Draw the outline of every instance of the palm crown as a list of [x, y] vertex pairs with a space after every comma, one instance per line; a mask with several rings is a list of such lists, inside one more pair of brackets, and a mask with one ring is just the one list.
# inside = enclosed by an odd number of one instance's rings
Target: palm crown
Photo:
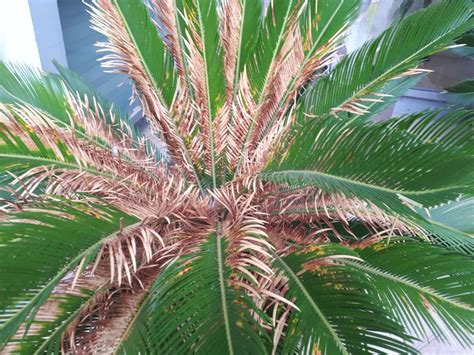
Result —
[[469, 348], [472, 315], [472, 226], [468, 222], [473, 200], [473, 143], [470, 139], [471, 111], [427, 112], [377, 123], [371, 119], [420, 79], [427, 71], [418, 67], [425, 56], [444, 49], [473, 25], [471, 0], [443, 0], [404, 19], [338, 62], [337, 54], [346, 29], [358, 11], [359, 0], [273, 0], [266, 8], [257, 0], [149, 0], [94, 0], [90, 9], [93, 27], [107, 36], [109, 42], [101, 44], [104, 68], [129, 74], [144, 115], [166, 148], [160, 151], [128, 123], [128, 119], [77, 76], [58, 65], [58, 76], [19, 66], [0, 64], [0, 180], [3, 202], [0, 217], [0, 346], [7, 352], [33, 353], [76, 352], [249, 354], [268, 353], [413, 353], [412, 341], [432, 333], [442, 341], [454, 340]]

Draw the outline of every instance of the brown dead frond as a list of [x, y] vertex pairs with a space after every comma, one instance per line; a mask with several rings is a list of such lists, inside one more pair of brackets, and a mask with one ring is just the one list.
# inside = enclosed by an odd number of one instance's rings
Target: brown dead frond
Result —
[[157, 17], [153, 21], [170, 53], [175, 67], [178, 79], [176, 92], [170, 112], [176, 122], [179, 133], [187, 147], [190, 158], [193, 163], [197, 165], [203, 152], [202, 143], [200, 135], [195, 136], [195, 132], [199, 130], [199, 120], [196, 118], [198, 113], [194, 101], [194, 96], [193, 87], [190, 82], [190, 73], [188, 68], [189, 62], [182, 41], [182, 32], [183, 30], [178, 22], [180, 14], [176, 8], [174, 0], [151, 0], [150, 5], [151, 12]]
[[[239, 168], [238, 174], [250, 174], [260, 171], [270, 158], [275, 146], [288, 131], [294, 122], [291, 111], [296, 98], [307, 84], [322, 74], [322, 71], [334, 63], [337, 59], [336, 53], [339, 48], [338, 46], [347, 28], [345, 25], [323, 45], [313, 47], [312, 39], [307, 34], [304, 42], [300, 30], [295, 21], [299, 18], [299, 13], [295, 12], [288, 26], [288, 30], [282, 47], [275, 60], [271, 69], [268, 82], [262, 94], [262, 99], [257, 108], [252, 107], [251, 118], [246, 121], [252, 123], [251, 136], [245, 147], [242, 136], [238, 131], [234, 134], [241, 139], [236, 139], [238, 147], [242, 147], [245, 155]], [[249, 130], [248, 125], [243, 130], [245, 135]]]
[[[272, 122], [277, 120], [271, 120], [276, 115], [283, 115], [287, 105], [296, 93], [297, 87], [291, 88], [293, 80], [304, 60], [304, 52], [302, 46], [302, 40], [299, 28], [295, 26], [287, 36], [280, 52], [275, 60], [275, 64], [272, 68], [270, 79], [267, 86], [264, 90], [264, 99], [258, 109], [258, 114], [249, 144], [250, 151], [255, 150], [257, 144], [261, 141], [268, 126], [279, 122]], [[280, 106], [282, 100], [287, 102]]]
[[[201, 167], [206, 174], [210, 175], [212, 172], [212, 156], [211, 149], [213, 130], [212, 123], [213, 113], [209, 105], [211, 98], [208, 97], [208, 83], [206, 79], [206, 65], [204, 57], [204, 51], [203, 34], [201, 31], [197, 14], [189, 11], [186, 7], [181, 15], [186, 25], [182, 32], [182, 38], [186, 53], [188, 66], [188, 84], [193, 93], [192, 102], [188, 103], [190, 109], [188, 115], [183, 120], [186, 127], [188, 127], [187, 136], [190, 141], [190, 149], [195, 160]], [[194, 130], [197, 134], [191, 134]]]
[[[110, 285], [109, 278], [105, 275], [98, 272], [93, 276], [89, 274], [85, 274], [76, 280], [76, 287], [73, 289], [70, 288], [74, 278], [74, 273], [70, 273], [64, 277], [54, 289], [49, 298], [38, 310], [28, 330], [24, 324], [19, 328], [13, 339], [19, 340], [25, 337], [32, 337], [40, 335], [43, 330], [44, 333], [44, 324], [54, 321], [58, 317], [63, 316], [64, 312], [63, 307], [67, 306], [67, 301], [83, 299], [83, 301], [78, 312], [68, 315], [74, 319], [67, 327], [66, 334], [72, 333], [82, 318], [89, 314], [96, 304], [100, 304], [108, 297]], [[1, 351], [5, 354], [15, 354], [20, 351], [19, 344], [15, 343], [11, 343]], [[66, 335], [56, 340], [62, 345], [64, 338], [70, 338]], [[91, 298], [87, 297], [87, 292], [93, 292], [94, 296]], [[61, 347], [64, 352], [64, 344]]]
[[178, 135], [178, 131], [169, 109], [164, 103], [161, 94], [141, 62], [137, 49], [128, 34], [124, 23], [119, 13], [110, 0], [94, 0], [90, 10], [92, 27], [108, 38], [108, 42], [99, 44], [102, 51], [110, 53], [102, 58], [103, 67], [110, 69], [114, 72], [119, 72], [128, 74], [134, 82], [136, 94], [140, 100], [146, 117], [157, 131], [161, 132], [169, 154], [176, 165], [182, 168], [187, 177], [192, 180], [196, 178], [193, 166], [189, 159], [187, 151], [182, 138]]
[[224, 166], [228, 165], [229, 156], [229, 152], [237, 148], [234, 142], [234, 138], [232, 134], [234, 122], [239, 119], [236, 116], [240, 115], [238, 104], [235, 99], [238, 88], [239, 78], [238, 58], [240, 47], [240, 31], [242, 19], [242, 12], [240, 0], [228, 0], [223, 2], [218, 9], [220, 24], [220, 39], [223, 50], [223, 62], [226, 85], [225, 93], [226, 97], [223, 109], [219, 113], [214, 122], [216, 152], [222, 165]]
[[298, 222], [315, 227], [316, 231], [328, 229], [341, 239], [339, 230], [334, 227], [334, 223], [341, 225], [347, 234], [355, 237], [350, 227], [350, 223], [356, 221], [360, 222], [370, 231], [374, 233], [388, 229], [400, 235], [410, 235], [420, 233], [419, 229], [413, 227], [411, 223], [400, 220], [391, 216], [376, 206], [355, 198], [349, 198], [341, 194], [337, 194], [329, 195], [320, 190], [312, 188], [306, 188], [277, 192], [266, 199], [263, 209], [268, 215], [270, 220], [270, 224], [281, 222], [289, 223]]
[[144, 138], [134, 139], [130, 126], [125, 124], [117, 118], [113, 112], [105, 112], [95, 98], [90, 98], [84, 95], [75, 94], [64, 88], [65, 94], [72, 111], [70, 115], [70, 126], [84, 129], [86, 136], [95, 138], [97, 142], [106, 142], [108, 146], [112, 151], [115, 156], [121, 156], [129, 162], [146, 170], [153, 174], [157, 174], [158, 167], [158, 163], [152, 155], [147, 150], [148, 139]]
[[63, 344], [63, 351], [67, 353], [99, 353], [104, 354], [113, 353], [117, 346], [119, 341], [136, 313], [139, 305], [149, 288], [160, 271], [162, 266], [166, 262], [166, 258], [149, 267], [140, 271], [137, 274], [140, 279], [140, 284], [134, 284], [133, 287], [128, 286], [116, 287], [110, 287], [104, 295], [85, 310], [73, 325], [69, 328], [64, 337]]

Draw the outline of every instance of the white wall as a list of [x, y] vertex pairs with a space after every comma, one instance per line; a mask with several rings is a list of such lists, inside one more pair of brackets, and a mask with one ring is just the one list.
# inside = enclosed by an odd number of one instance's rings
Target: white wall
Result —
[[0, 0], [0, 61], [23, 63], [40, 68], [46, 71], [56, 71], [51, 61], [54, 58], [63, 65], [67, 65], [66, 55], [65, 50], [58, 8], [56, 0]]
[[0, 60], [4, 61], [25, 63], [36, 67], [41, 68], [41, 62], [36, 40], [35, 33], [31, 16], [28, 0], [0, 0]]

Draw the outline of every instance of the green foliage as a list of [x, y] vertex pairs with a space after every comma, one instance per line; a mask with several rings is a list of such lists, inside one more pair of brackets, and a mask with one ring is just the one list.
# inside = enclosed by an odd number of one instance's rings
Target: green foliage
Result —
[[[325, 354], [342, 354], [369, 353], [379, 351], [413, 352], [414, 350], [402, 341], [410, 339], [386, 310], [387, 304], [377, 298], [378, 289], [371, 284], [370, 277], [355, 267], [345, 264], [343, 260], [359, 260], [358, 255], [351, 250], [339, 245], [328, 244], [321, 246], [309, 246], [284, 258], [276, 257], [275, 264], [288, 279], [288, 291], [284, 296], [294, 301], [300, 310], [292, 310], [287, 322], [286, 335], [282, 343], [281, 354], [319, 352]], [[339, 264], [336, 260], [342, 260]]]
[[459, 55], [465, 56], [472, 59], [474, 58], [474, 29], [471, 28], [470, 30], [465, 33], [458, 39], [456, 41], [457, 44], [464, 45], [464, 46], [459, 47], [452, 50]]
[[431, 234], [431, 238], [437, 243], [471, 256], [474, 255], [474, 222], [472, 218], [472, 212], [474, 208], [474, 202], [472, 197], [469, 197], [428, 209], [420, 209], [420, 213], [428, 222], [425, 227]]
[[251, 315], [252, 311], [259, 312], [252, 299], [240, 289], [229, 285], [229, 281], [238, 275], [233, 274], [227, 263], [226, 242], [213, 233], [192, 257], [186, 257], [173, 261], [161, 274], [153, 285], [147, 298], [118, 353], [152, 352], [214, 354], [266, 354], [265, 341], [268, 341], [262, 328]]
[[54, 288], [61, 280], [66, 275], [77, 267], [83, 259], [91, 261], [91, 257], [95, 255], [105, 239], [119, 230], [119, 222], [129, 225], [138, 221], [115, 209], [100, 205], [47, 200], [30, 205], [23, 211], [12, 214], [10, 218], [0, 223], [0, 245], [2, 256], [0, 264], [0, 344], [4, 344], [18, 329], [23, 322], [31, 322], [39, 308], [47, 299]]
[[[466, 110], [447, 114], [440, 118], [435, 114], [429, 113], [398, 119], [394, 119], [376, 124], [366, 124], [355, 121], [350, 122], [330, 117], [322, 119], [305, 118], [307, 124], [311, 122], [311, 129], [294, 135], [291, 146], [282, 148], [283, 155], [276, 155], [262, 175], [263, 180], [285, 183], [294, 186], [316, 186], [328, 193], [341, 193], [350, 197], [355, 197], [374, 204], [390, 213], [410, 218], [416, 214], [404, 204], [414, 202], [429, 207], [454, 199], [460, 194], [473, 194], [472, 180], [473, 145], [467, 141], [468, 128], [472, 123], [473, 116]], [[426, 127], [431, 127], [424, 136], [420, 134]], [[449, 131], [441, 130], [449, 125], [453, 129]]]
[[347, 56], [326, 77], [319, 79], [306, 96], [306, 107], [309, 113], [320, 116], [328, 114], [334, 109], [362, 98], [378, 99], [375, 95], [388, 80], [395, 79], [418, 65], [423, 58], [440, 50], [447, 46], [455, 39], [472, 26], [471, 13], [473, 3], [469, 0], [442, 1], [427, 8], [416, 12], [390, 27], [378, 37]]
[[[126, 26], [126, 30], [132, 41], [146, 73], [152, 80], [153, 85], [157, 92], [162, 94], [164, 100], [168, 104], [172, 101], [174, 92], [176, 87], [176, 80], [173, 74], [173, 65], [166, 50], [166, 46], [160, 37], [151, 19], [147, 9], [143, 1], [139, 0], [113, 0], [113, 3]], [[166, 81], [166, 85], [162, 84]]]
[[[308, 246], [284, 258], [276, 257], [275, 264], [288, 279], [289, 288], [286, 297], [294, 300], [300, 311], [292, 310], [287, 321], [287, 334], [281, 348], [281, 353], [304, 352], [317, 349], [323, 353], [373, 353], [381, 350], [408, 353], [417, 352], [406, 344], [410, 339], [406, 334], [425, 336], [427, 328], [441, 341], [447, 341], [447, 333], [452, 335], [461, 343], [469, 348], [470, 320], [474, 314], [473, 304], [474, 300], [470, 291], [473, 286], [473, 259], [460, 256], [429, 244], [405, 239], [392, 239], [392, 242], [380, 242], [365, 248], [353, 250], [336, 244]], [[382, 336], [387, 333], [393, 336]]]
[[470, 197], [439, 206], [424, 211], [429, 219], [458, 230], [468, 234], [474, 234], [474, 220], [470, 218], [472, 212], [474, 207], [474, 198]]
[[68, 113], [70, 113], [61, 83], [58, 76], [45, 73], [33, 68], [18, 64], [14, 65], [9, 65], [0, 62], [0, 102], [5, 103], [18, 103], [27, 104], [35, 107], [62, 122], [68, 122], [69, 118]]
[[[427, 328], [441, 341], [448, 341], [446, 331], [467, 347], [472, 345], [470, 337], [472, 329], [471, 321], [474, 314], [474, 299], [472, 295], [474, 266], [472, 258], [462, 256], [425, 243], [419, 243], [409, 240], [404, 239], [394, 241], [390, 244], [384, 242], [380, 242], [364, 249], [357, 250], [358, 254], [368, 263], [352, 262], [348, 263], [370, 275], [374, 286], [381, 297], [381, 301], [386, 304], [397, 320], [418, 336], [425, 336]], [[444, 327], [439, 324], [438, 317], [444, 323]]]
[[474, 79], [468, 79], [453, 86], [446, 88], [447, 92], [445, 95], [451, 100], [460, 105], [466, 106], [466, 107], [470, 106], [474, 106]]

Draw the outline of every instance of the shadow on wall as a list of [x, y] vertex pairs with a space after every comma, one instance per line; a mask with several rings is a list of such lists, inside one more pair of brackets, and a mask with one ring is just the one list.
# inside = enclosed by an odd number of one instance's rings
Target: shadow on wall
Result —
[[94, 45], [95, 43], [105, 41], [105, 37], [90, 28], [89, 20], [90, 16], [87, 11], [87, 6], [80, 0], [58, 0], [58, 4], [65, 45], [68, 67], [72, 70], [78, 73], [87, 81], [99, 90], [99, 92], [112, 101], [121, 111], [125, 112], [132, 113], [133, 109], [130, 105], [130, 98], [132, 94], [131, 85], [127, 75], [107, 73], [105, 73], [98, 60], [101, 56]]

